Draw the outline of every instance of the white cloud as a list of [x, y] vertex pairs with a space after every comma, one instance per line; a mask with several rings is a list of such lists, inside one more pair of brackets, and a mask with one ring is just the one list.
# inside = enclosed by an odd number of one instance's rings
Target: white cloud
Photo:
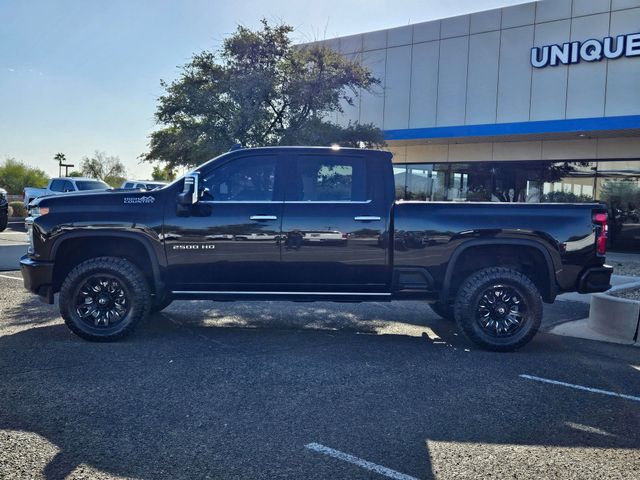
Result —
[[15, 72], [15, 69], [13, 68], [8, 68], [8, 71], [13, 72]]

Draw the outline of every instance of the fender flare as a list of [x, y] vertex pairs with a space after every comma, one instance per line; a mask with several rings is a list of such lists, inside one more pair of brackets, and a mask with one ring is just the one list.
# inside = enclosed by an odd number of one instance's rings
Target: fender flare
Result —
[[540, 292], [545, 302], [549, 303], [553, 302], [558, 292], [558, 288], [556, 280], [556, 269], [554, 261], [548, 249], [538, 241], [533, 240], [510, 238], [502, 239], [485, 239], [469, 240], [464, 242], [455, 249], [447, 265], [440, 296], [441, 301], [446, 301], [449, 296], [452, 281], [458, 259], [468, 249], [480, 246], [511, 246], [530, 247], [534, 248], [541, 253], [545, 261], [547, 273], [548, 288]]
[[55, 262], [56, 255], [59, 248], [65, 241], [76, 238], [102, 237], [123, 238], [131, 239], [141, 244], [144, 248], [148, 255], [152, 270], [152, 276], [154, 284], [154, 288], [156, 292], [160, 292], [164, 287], [160, 272], [160, 264], [158, 256], [151, 245], [148, 239], [140, 234], [132, 232], [122, 232], [103, 230], [98, 230], [69, 232], [63, 234], [55, 240], [52, 246], [50, 256], [51, 261]]

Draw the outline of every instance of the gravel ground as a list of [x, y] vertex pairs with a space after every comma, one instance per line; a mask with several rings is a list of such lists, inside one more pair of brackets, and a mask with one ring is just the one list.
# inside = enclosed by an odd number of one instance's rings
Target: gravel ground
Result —
[[640, 276], [640, 262], [626, 261], [608, 261], [608, 263], [614, 267], [614, 272], [616, 275], [633, 276]]
[[621, 298], [629, 299], [634, 300], [640, 300], [640, 288], [634, 288], [630, 289], [613, 292], [610, 295]]

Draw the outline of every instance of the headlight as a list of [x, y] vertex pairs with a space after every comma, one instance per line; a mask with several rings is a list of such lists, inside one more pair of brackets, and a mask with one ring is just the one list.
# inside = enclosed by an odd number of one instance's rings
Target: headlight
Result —
[[35, 250], [34, 248], [33, 233], [33, 217], [27, 217], [25, 220], [25, 225], [27, 232], [28, 240], [29, 244], [27, 252], [30, 255], [34, 254]]
[[49, 213], [49, 208], [47, 207], [32, 206], [29, 210], [29, 215], [34, 218], [38, 217], [42, 215], [45, 215]]

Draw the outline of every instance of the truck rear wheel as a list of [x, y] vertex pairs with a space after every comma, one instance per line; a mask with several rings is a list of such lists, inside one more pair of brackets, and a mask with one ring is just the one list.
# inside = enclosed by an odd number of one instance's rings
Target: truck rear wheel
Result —
[[435, 303], [430, 303], [429, 306], [433, 312], [442, 318], [449, 321], [454, 321], [454, 314], [453, 305], [441, 303], [440, 301]]
[[458, 291], [454, 307], [455, 317], [460, 330], [472, 341], [485, 349], [497, 351], [512, 351], [524, 346], [534, 337], [540, 326], [543, 309], [540, 293], [532, 281], [523, 273], [509, 268], [493, 267], [478, 271], [465, 280]]
[[95, 341], [115, 341], [132, 332], [138, 322], [148, 315], [151, 307], [151, 298], [148, 286], [144, 277], [138, 268], [128, 260], [114, 257], [100, 257], [83, 261], [71, 271], [63, 283], [60, 292], [59, 302], [61, 314], [67, 326], [76, 334], [85, 339]]

